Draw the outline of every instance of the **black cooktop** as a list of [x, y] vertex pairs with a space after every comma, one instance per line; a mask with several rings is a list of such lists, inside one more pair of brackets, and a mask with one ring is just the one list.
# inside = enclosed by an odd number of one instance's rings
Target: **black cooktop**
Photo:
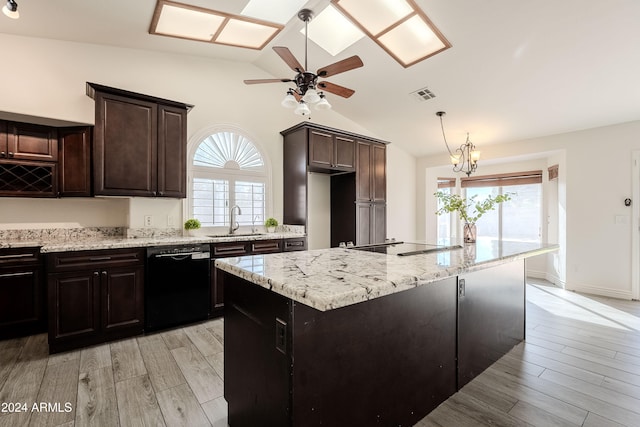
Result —
[[403, 242], [392, 242], [383, 244], [356, 246], [352, 248], [357, 250], [380, 253], [391, 255], [405, 256], [457, 249], [463, 248], [459, 245], [441, 245], [421, 243]]

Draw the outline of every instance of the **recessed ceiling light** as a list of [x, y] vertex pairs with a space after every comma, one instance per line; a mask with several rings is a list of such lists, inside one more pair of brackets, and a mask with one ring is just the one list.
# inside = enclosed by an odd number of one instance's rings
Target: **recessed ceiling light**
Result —
[[[334, 7], [330, 4], [321, 12], [310, 21], [308, 25], [309, 33], [308, 38], [314, 42], [334, 57], [366, 35]], [[304, 27], [300, 32], [304, 34]]]
[[158, 0], [148, 33], [173, 37], [255, 49], [261, 49], [267, 44], [283, 29], [282, 25], [246, 17], [166, 0]]
[[345, 16], [350, 18], [355, 24], [405, 68], [412, 65], [451, 47], [449, 42], [413, 0], [330, 0]]

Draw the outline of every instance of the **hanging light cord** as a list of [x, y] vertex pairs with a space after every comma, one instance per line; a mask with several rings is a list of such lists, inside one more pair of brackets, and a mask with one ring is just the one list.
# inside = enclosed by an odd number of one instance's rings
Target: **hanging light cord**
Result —
[[453, 154], [450, 148], [446, 139], [445, 132], [444, 130], [442, 117], [444, 114], [444, 113], [442, 114], [438, 114], [440, 119], [442, 133], [445, 144], [450, 156], [453, 156]]

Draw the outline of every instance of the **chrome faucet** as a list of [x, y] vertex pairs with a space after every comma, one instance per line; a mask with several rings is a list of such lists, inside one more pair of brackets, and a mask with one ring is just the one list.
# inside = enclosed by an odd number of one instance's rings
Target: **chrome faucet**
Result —
[[233, 234], [239, 227], [239, 223], [237, 223], [235, 215], [235, 211], [237, 208], [237, 214], [240, 215], [242, 214], [240, 207], [236, 205], [235, 205], [230, 208], [230, 219], [229, 234]]

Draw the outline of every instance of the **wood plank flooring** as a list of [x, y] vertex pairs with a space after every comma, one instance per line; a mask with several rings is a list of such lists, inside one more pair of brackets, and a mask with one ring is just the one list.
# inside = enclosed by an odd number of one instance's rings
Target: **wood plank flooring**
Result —
[[[418, 423], [415, 427], [516, 426], [582, 426], [587, 427], [640, 426], [640, 303], [576, 294], [530, 280], [527, 289], [527, 339]], [[39, 335], [0, 342], [0, 404], [27, 402], [27, 412], [0, 413], [0, 426], [98, 426], [102, 427], [138, 425], [155, 426], [227, 426], [227, 406], [223, 396], [223, 321], [219, 319], [177, 329], [50, 356], [47, 352], [46, 335]], [[51, 404], [40, 411], [31, 410], [34, 402]]]

